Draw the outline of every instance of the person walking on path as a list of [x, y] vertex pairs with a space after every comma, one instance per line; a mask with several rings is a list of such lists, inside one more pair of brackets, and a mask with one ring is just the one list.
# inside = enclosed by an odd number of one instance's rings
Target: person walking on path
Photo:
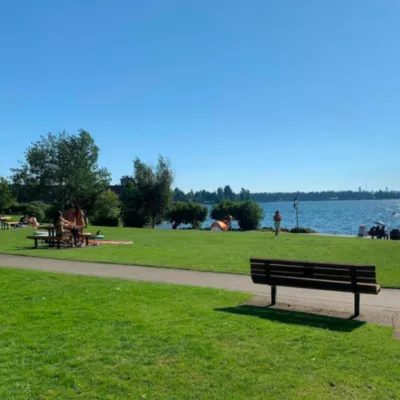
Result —
[[283, 219], [278, 210], [275, 213], [274, 217], [273, 217], [275, 229], [275, 238], [278, 238], [279, 236], [280, 227], [282, 219]]

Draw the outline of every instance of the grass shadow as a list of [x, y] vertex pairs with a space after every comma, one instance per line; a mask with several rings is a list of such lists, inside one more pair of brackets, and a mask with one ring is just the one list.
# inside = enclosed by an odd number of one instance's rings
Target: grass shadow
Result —
[[366, 322], [351, 319], [347, 319], [306, 313], [294, 311], [288, 311], [248, 305], [242, 305], [240, 306], [215, 309], [216, 311], [240, 315], [252, 316], [266, 320], [288, 324], [308, 326], [313, 328], [326, 329], [333, 331], [344, 332], [350, 332], [364, 325]]

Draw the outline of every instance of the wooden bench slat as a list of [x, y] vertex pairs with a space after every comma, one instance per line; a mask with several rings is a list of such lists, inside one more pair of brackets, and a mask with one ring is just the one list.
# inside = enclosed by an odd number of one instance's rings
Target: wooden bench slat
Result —
[[[354, 271], [354, 269], [332, 269], [316, 267], [311, 267], [279, 266], [267, 265], [263, 267], [271, 271], [280, 270], [278, 271], [295, 272], [300, 272], [304, 271], [304, 273], [309, 273], [310, 270], [314, 273], [319, 273], [328, 275], [332, 275], [351, 276]], [[376, 277], [376, 271], [368, 271], [355, 269], [356, 271], [357, 276], [367, 277], [371, 278]]]
[[[275, 276], [299, 278], [320, 280], [338, 282], [345, 282], [352, 283], [352, 278], [349, 276], [336, 276], [332, 275], [318, 274], [308, 275], [299, 273], [295, 274], [287, 272], [272, 271], [268, 274], [265, 274], [265, 276]], [[372, 284], [376, 283], [376, 278], [370, 278], [358, 277], [356, 282], [363, 283], [368, 283]]]
[[345, 264], [331, 263], [321, 262], [299, 261], [289, 260], [275, 259], [271, 259], [251, 258], [250, 261], [253, 264], [269, 264], [287, 266], [310, 266], [331, 268], [338, 269], [356, 268], [358, 270], [371, 271], [375, 271], [375, 266], [369, 265], [361, 265]]

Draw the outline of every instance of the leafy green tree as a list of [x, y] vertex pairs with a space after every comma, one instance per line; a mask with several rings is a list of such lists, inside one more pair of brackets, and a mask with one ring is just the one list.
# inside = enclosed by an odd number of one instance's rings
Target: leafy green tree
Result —
[[169, 164], [161, 155], [155, 169], [143, 163], [138, 157], [134, 162], [134, 175], [131, 182], [124, 188], [121, 200], [123, 205], [123, 216], [124, 222], [130, 226], [143, 226], [148, 223], [154, 228], [164, 217], [171, 204], [172, 198], [172, 192], [171, 187], [173, 180], [173, 174]]
[[25, 159], [20, 168], [13, 169], [13, 182], [17, 188], [26, 192], [30, 199], [39, 199], [46, 198], [61, 205], [71, 203], [85, 209], [89, 215], [93, 212], [96, 201], [110, 183], [110, 175], [107, 170], [98, 166], [99, 149], [95, 144], [94, 140], [88, 132], [80, 130], [77, 135], [71, 135], [65, 132], [55, 135], [50, 133], [41, 137], [28, 148], [25, 154]]
[[192, 203], [182, 202], [175, 202], [167, 214], [167, 218], [170, 222], [175, 224], [177, 227], [181, 224], [191, 224], [193, 229], [199, 229], [202, 223], [206, 220], [208, 213], [207, 207], [191, 202]]
[[0, 212], [2, 213], [6, 210], [15, 202], [15, 197], [13, 196], [13, 192], [8, 182], [4, 177], [0, 177]]
[[118, 226], [120, 221], [120, 201], [118, 195], [110, 190], [108, 190], [102, 193], [95, 204], [95, 210], [91, 220], [92, 225], [103, 226]]

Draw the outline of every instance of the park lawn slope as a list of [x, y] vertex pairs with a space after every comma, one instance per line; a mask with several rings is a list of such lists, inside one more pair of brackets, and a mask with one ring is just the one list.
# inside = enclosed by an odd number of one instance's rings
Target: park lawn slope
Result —
[[[385, 287], [400, 287], [400, 241], [367, 240], [363, 239], [309, 235], [282, 234], [279, 240], [273, 240], [272, 233], [258, 232], [221, 232], [137, 229], [125, 228], [99, 228], [106, 239], [133, 241], [134, 245], [106, 245], [82, 249], [55, 250], [45, 249], [33, 250], [33, 242], [24, 238], [33, 232], [30, 228], [8, 231], [0, 231], [0, 253], [56, 258], [83, 261], [182, 268], [194, 270], [249, 274], [249, 258], [253, 256], [261, 257], [376, 265], [377, 267], [378, 283]], [[91, 232], [96, 232], [98, 228], [90, 227]]]
[[396, 398], [400, 392], [400, 342], [392, 339], [392, 329], [353, 321], [270, 310], [240, 305], [248, 298], [245, 294], [207, 289], [92, 278], [0, 268], [0, 361], [2, 373], [0, 399], [266, 399], [332, 399], [355, 398], [363, 399]]

